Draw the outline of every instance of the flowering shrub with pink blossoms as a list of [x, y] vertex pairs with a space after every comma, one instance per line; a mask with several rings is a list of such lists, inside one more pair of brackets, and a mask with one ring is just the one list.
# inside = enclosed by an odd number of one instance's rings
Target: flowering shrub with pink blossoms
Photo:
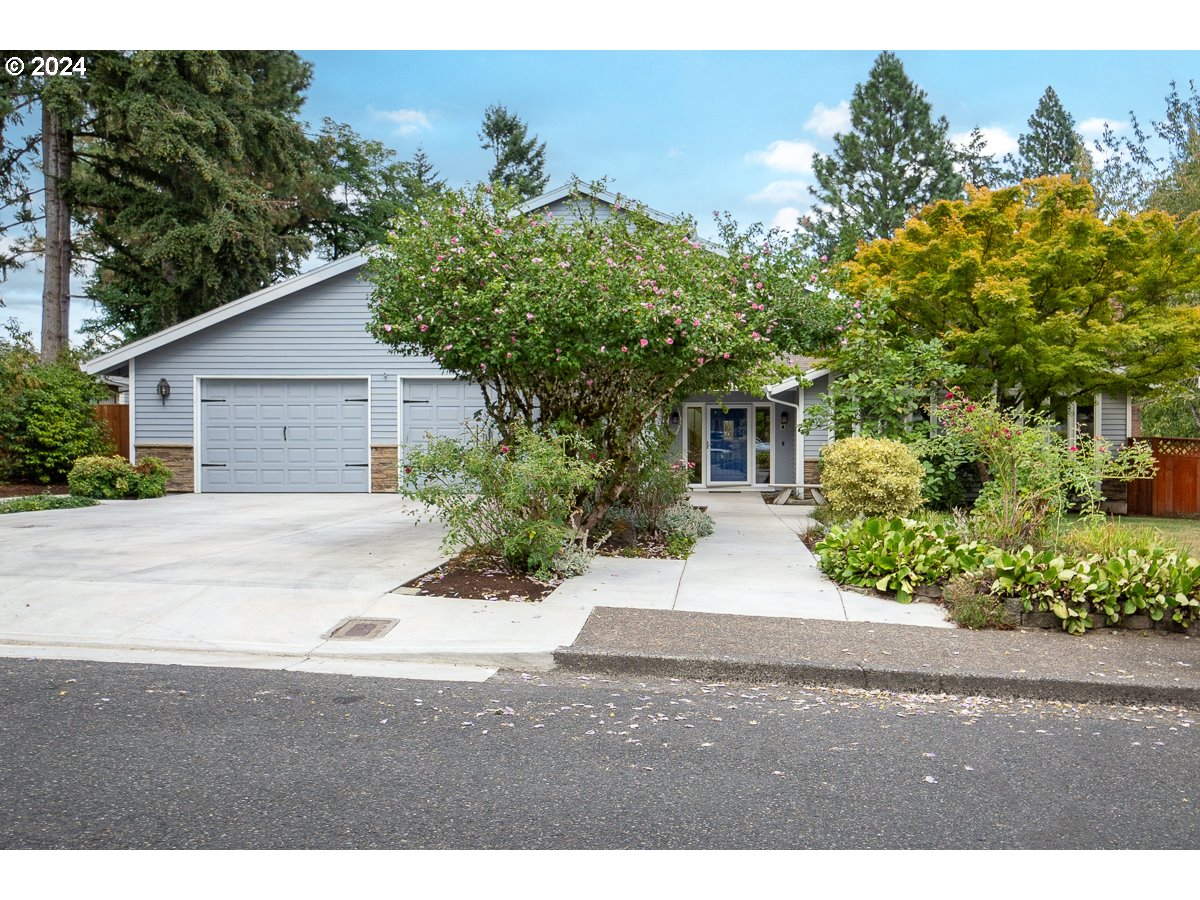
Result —
[[1098, 514], [1101, 501], [1100, 483], [1107, 479], [1127, 481], [1152, 476], [1155, 466], [1148, 444], [1139, 443], [1113, 451], [1103, 437], [1082, 437], [1074, 444], [1056, 434], [1048, 417], [1026, 412], [1021, 418], [998, 408], [994, 402], [973, 401], [958, 389], [952, 389], [938, 408], [938, 418], [944, 430], [943, 440], [954, 443], [964, 454], [981, 462], [985, 470], [984, 486], [972, 512], [976, 531], [998, 546], [1011, 551], [1044, 538], [1049, 530], [1057, 531], [1064, 513], [1074, 505], [1085, 515]]
[[636, 438], [686, 395], [755, 389], [782, 377], [779, 355], [804, 349], [807, 311], [824, 297], [805, 288], [821, 263], [806, 259], [793, 234], [756, 227], [740, 232], [728, 218], [718, 220], [720, 247], [697, 240], [695, 223], [684, 219], [665, 223], [638, 205], [619, 198], [613, 209], [580, 192], [569, 203], [571, 215], [520, 211], [516, 195], [482, 185], [467, 193], [452, 192], [419, 210], [403, 211], [367, 269], [374, 286], [369, 333], [402, 354], [432, 356], [444, 369], [480, 385], [489, 417], [505, 439], [519, 426], [577, 433], [588, 440], [607, 467], [603, 484], [588, 501], [583, 526], [591, 529], [634, 480]]

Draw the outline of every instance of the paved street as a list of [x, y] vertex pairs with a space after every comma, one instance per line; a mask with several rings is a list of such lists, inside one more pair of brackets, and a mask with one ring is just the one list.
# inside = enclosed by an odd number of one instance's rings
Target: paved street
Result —
[[593, 676], [503, 673], [486, 683], [465, 684], [265, 671], [6, 659], [0, 670], [0, 847], [304, 848], [308, 847], [821, 848], [1192, 847], [1200, 837], [1199, 713], [1168, 707], [1122, 707], [677, 681], [629, 681]]

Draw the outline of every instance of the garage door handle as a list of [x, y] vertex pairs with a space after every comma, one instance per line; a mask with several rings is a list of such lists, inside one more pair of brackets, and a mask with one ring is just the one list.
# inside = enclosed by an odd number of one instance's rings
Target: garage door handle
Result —
[[287, 439], [287, 426], [283, 426], [283, 440], [286, 441]]
[[201, 463], [201, 468], [214, 467], [226, 467], [226, 464], [221, 464]]
[[345, 467], [368, 467], [369, 464], [365, 463], [363, 464], [345, 464]]

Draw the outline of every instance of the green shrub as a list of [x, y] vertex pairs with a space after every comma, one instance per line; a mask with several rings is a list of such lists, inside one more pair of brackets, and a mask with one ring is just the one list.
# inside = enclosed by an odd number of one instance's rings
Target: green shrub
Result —
[[432, 507], [447, 529], [442, 545], [449, 553], [468, 549], [503, 558], [511, 567], [544, 578], [577, 571], [582, 560], [580, 544], [586, 537], [576, 526], [580, 512], [578, 499], [595, 489], [607, 464], [589, 461], [592, 445], [576, 435], [541, 433], [518, 427], [513, 444], [499, 444], [486, 428], [473, 428], [461, 439], [435, 439], [426, 446], [409, 451], [399, 487], [403, 495]]
[[981, 568], [990, 548], [978, 542], [966, 540], [952, 529], [940, 524], [927, 526], [913, 520], [872, 518], [856, 521], [845, 527], [835, 525], [814, 548], [821, 570], [840, 583], [873, 588], [882, 591], [895, 592], [898, 602], [909, 603], [916, 587], [942, 583], [953, 576]]
[[0, 340], [0, 479], [42, 483], [61, 482], [77, 458], [111, 449], [106, 432], [95, 417], [93, 405], [107, 394], [106, 389], [93, 377], [82, 372], [73, 358], [69, 356], [54, 364], [41, 362], [26, 336], [10, 327], [11, 341]]
[[943, 603], [948, 609], [952, 618], [959, 626], [971, 629], [997, 628], [1006, 627], [1004, 599], [989, 592], [990, 581], [979, 572], [967, 572], [954, 577], [943, 586]]
[[155, 457], [143, 457], [135, 467], [122, 457], [114, 456], [88, 456], [79, 459], [69, 473], [68, 482], [73, 495], [98, 499], [146, 499], [164, 496], [171, 472], [163, 461]]
[[821, 487], [836, 515], [851, 516], [888, 517], [908, 515], [921, 504], [921, 487], [924, 470], [918, 458], [909, 447], [897, 441], [859, 437], [836, 440], [822, 449]]
[[1027, 543], [1044, 543], [1049, 533], [1059, 531], [1064, 515], [1074, 506], [1087, 515], [1097, 514], [1102, 498], [1098, 487], [1104, 479], [1127, 480], [1152, 476], [1155, 464], [1147, 444], [1139, 443], [1111, 452], [1103, 437], [1081, 438], [1074, 445], [1055, 433], [1052, 421], [1044, 415], [1027, 412], [1020, 417], [998, 408], [994, 402], [975, 402], [955, 389], [938, 408], [938, 416], [945, 430], [939, 439], [944, 447], [953, 447], [985, 465], [986, 478], [972, 514], [992, 542], [1011, 551]]
[[679, 533], [668, 536], [667, 540], [666, 551], [671, 558], [682, 559], [686, 559], [691, 553], [696, 543], [696, 538], [686, 534]]
[[1072, 560], [1051, 550], [1036, 551], [1028, 545], [1015, 553], [999, 551], [988, 561], [992, 577], [991, 592], [998, 596], [1020, 598], [1025, 611], [1054, 612], [1067, 632], [1079, 634], [1101, 622], [1117, 625], [1123, 618], [1143, 613], [1156, 623], [1165, 619], [1185, 628], [1200, 617], [1200, 562], [1161, 547], [1145, 552], [1134, 549], [1119, 550], [1108, 556], [1095, 555]]
[[645, 431], [635, 450], [633, 464], [635, 468], [629, 480], [629, 486], [619, 504], [633, 513], [630, 520], [638, 530], [656, 526], [665, 510], [687, 500], [689, 466], [687, 462], [673, 458], [673, 436], [665, 429], [651, 424]]
[[0, 514], [78, 508], [82, 508], [97, 505], [97, 501], [81, 497], [47, 494], [36, 495], [0, 500]]
[[660, 514], [656, 524], [658, 532], [668, 539], [679, 536], [692, 538], [693, 543], [700, 538], [711, 535], [714, 528], [714, 522], [706, 512], [685, 501], [676, 504]]

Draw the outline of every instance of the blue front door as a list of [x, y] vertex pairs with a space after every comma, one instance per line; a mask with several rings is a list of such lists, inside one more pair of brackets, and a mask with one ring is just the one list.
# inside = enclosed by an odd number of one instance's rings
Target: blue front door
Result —
[[729, 408], [709, 407], [708, 483], [713, 484], [750, 483], [749, 408], [742, 406]]

